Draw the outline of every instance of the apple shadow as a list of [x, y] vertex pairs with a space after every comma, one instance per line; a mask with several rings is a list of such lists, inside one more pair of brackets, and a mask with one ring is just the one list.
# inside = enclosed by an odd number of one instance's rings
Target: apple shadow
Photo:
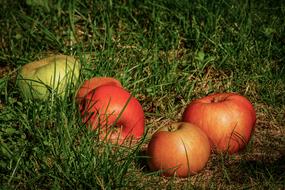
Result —
[[285, 154], [284, 154], [274, 160], [253, 159], [243, 160], [227, 165], [226, 164], [227, 170], [227, 174], [232, 183], [244, 183], [249, 182], [250, 184], [250, 180], [258, 181], [263, 182], [259, 180], [265, 179], [269, 179], [273, 182], [277, 184], [281, 184], [285, 185]]
[[143, 173], [150, 173], [151, 171], [148, 165], [148, 161], [149, 157], [147, 154], [147, 153], [146, 149], [143, 149], [139, 151], [138, 154], [138, 159], [136, 161], [136, 165], [140, 168]]
[[273, 161], [254, 160], [242, 161], [240, 165], [240, 166], [246, 174], [252, 177], [257, 177], [258, 175], [258, 173], [263, 173], [262, 174], [267, 176], [268, 177], [279, 178], [283, 178], [284, 182], [285, 180], [285, 154], [283, 155], [280, 156], [280, 157]]

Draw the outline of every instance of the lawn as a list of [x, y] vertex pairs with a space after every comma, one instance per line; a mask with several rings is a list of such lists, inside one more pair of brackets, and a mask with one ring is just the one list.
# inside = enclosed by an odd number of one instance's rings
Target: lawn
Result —
[[[57, 1], [39, 0], [13, 1], [5, 0], [0, 3], [0, 139], [0, 189], [285, 189], [285, 183], [285, 5], [283, 1], [247, 0], [238, 1], [234, 0], [197, 0], [193, 1], [149, 0], [120, 0], [116, 1], [108, 0], [61, 0]], [[175, 177], [161, 177], [158, 172], [151, 172], [146, 163], [145, 149], [149, 140], [156, 129], [173, 122], [180, 121], [183, 111], [188, 103], [195, 99], [216, 92], [236, 92], [248, 98], [255, 107], [257, 119], [254, 133], [246, 149], [234, 155], [227, 155], [212, 153], [207, 165], [200, 173], [183, 179]], [[43, 101], [31, 101], [23, 99], [16, 84], [18, 70], [25, 64], [53, 54], [63, 54], [75, 56], [82, 65], [78, 86], [85, 80], [95, 76], [106, 76], [113, 77], [121, 81], [122, 85], [138, 99], [144, 110], [146, 119], [144, 136], [138, 144], [132, 147], [111, 145], [98, 140], [98, 135], [82, 124], [74, 98], [76, 87], [62, 100], [57, 97]]]

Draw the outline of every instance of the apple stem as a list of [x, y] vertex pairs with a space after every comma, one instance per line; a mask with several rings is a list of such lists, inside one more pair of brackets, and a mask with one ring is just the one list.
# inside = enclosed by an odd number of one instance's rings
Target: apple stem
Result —
[[174, 124], [172, 124], [168, 126], [168, 131], [171, 132], [176, 131], [179, 127], [181, 125], [178, 126]]
[[174, 132], [174, 128], [171, 124], [169, 127], [168, 125], [168, 131], [172, 132], [173, 130]]
[[212, 98], [211, 103], [217, 103], [225, 100], [227, 98], [223, 97], [213, 97], [213, 100]]

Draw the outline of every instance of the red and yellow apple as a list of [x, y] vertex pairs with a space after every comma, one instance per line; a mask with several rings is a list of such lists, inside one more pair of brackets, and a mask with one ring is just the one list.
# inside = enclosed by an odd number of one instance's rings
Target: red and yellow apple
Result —
[[127, 140], [137, 140], [141, 138], [144, 132], [144, 113], [140, 103], [136, 98], [132, 96], [129, 92], [122, 88], [118, 86], [110, 84], [112, 85], [102, 85], [98, 87], [94, 90], [90, 91], [80, 103], [80, 111], [83, 118], [83, 121], [90, 125], [93, 129], [97, 129], [102, 139], [105, 139], [114, 143], [122, 144]]
[[193, 124], [185, 122], [177, 122], [168, 126], [164, 126], [157, 130], [151, 138], [147, 148], [147, 154], [149, 157], [148, 164], [151, 170], [156, 171], [161, 170], [163, 176], [170, 176], [187, 177], [191, 175], [195, 174], [202, 170], [205, 166], [209, 158], [211, 149], [208, 138], [204, 132], [198, 127]]
[[80, 68], [80, 64], [75, 58], [71, 56], [61, 55], [55, 55], [40, 60], [29, 63], [23, 66], [18, 74], [17, 83], [22, 95], [26, 98], [45, 99], [52, 94], [58, 94], [63, 98], [68, 90], [67, 88], [71, 86], [76, 84], [79, 77]]
[[245, 147], [248, 143], [252, 135], [255, 126], [256, 118], [256, 114], [253, 106], [249, 100], [243, 96], [235, 93], [217, 93], [195, 100], [188, 104], [183, 114], [182, 121], [192, 123], [198, 126], [206, 133], [209, 138], [211, 142], [212, 147], [219, 152], [226, 152], [232, 154], [237, 152]]

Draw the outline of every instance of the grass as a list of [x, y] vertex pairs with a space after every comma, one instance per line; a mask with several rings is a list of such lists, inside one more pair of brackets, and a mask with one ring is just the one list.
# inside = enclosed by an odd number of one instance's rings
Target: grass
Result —
[[[118, 1], [79, 1], [75, 0], [69, 1], [26, 0], [21, 2], [11, 1], [3, 1], [1, 6], [0, 27], [0, 142], [0, 181], [3, 189], [156, 189], [283, 189], [285, 185], [285, 147], [284, 130], [285, 104], [285, 56], [285, 5], [280, 1], [231, 0], [227, 1], [220, 0], [216, 1], [198, 0], [191, 2], [184, 0], [175, 2], [170, 0]], [[254, 104], [257, 114], [257, 121], [254, 135], [246, 150], [237, 155], [229, 156], [213, 154], [205, 169], [198, 174], [185, 179], [160, 177], [156, 172], [150, 172], [141, 153], [154, 130], [161, 126], [181, 119], [181, 115], [187, 103], [193, 99], [215, 92], [231, 92], [237, 92], [247, 97]], [[96, 76], [109, 76], [117, 78], [141, 103], [145, 112], [147, 134], [136, 147], [120, 147], [100, 142], [97, 134], [89, 131], [80, 121], [73, 98], [75, 89], [64, 101], [57, 99], [53, 102], [27, 101], [22, 99], [15, 82], [17, 71], [22, 65], [46, 56], [59, 53], [77, 56], [83, 66], [80, 81]]]

